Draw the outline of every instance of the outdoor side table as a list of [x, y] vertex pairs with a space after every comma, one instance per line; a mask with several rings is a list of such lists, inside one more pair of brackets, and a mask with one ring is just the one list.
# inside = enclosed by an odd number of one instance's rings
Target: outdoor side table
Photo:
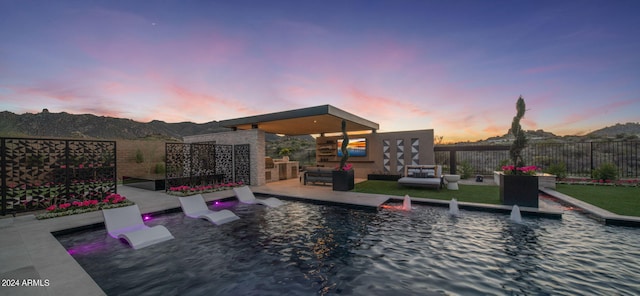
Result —
[[459, 189], [458, 184], [459, 179], [460, 181], [460, 175], [445, 174], [444, 177], [444, 178], [447, 183], [447, 189], [452, 190], [457, 190]]

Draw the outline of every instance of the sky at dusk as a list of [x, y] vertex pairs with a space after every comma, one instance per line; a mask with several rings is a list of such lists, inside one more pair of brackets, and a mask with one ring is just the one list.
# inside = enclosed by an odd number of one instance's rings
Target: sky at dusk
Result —
[[0, 0], [0, 110], [17, 113], [62, 112], [128, 118], [138, 121], [194, 122], [201, 123], [328, 104], [380, 124], [380, 132], [431, 129], [446, 141], [476, 140], [507, 133], [515, 112], [515, 101], [522, 94], [528, 110], [522, 123], [524, 129], [542, 129], [561, 135], [584, 133], [617, 123], [640, 122], [640, 0], [516, 1], [401, 1], [188, 1], [24, 1]]

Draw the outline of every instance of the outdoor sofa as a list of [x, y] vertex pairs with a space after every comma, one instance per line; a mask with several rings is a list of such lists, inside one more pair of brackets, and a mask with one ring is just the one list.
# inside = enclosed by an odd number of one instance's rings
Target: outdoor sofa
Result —
[[324, 183], [332, 183], [332, 174], [333, 168], [323, 167], [308, 167], [304, 173], [303, 178], [303, 184], [307, 186], [307, 183], [315, 183], [319, 182]]
[[398, 180], [398, 185], [417, 187], [429, 187], [438, 189], [441, 189], [444, 183], [442, 172], [442, 167], [439, 165], [407, 165], [405, 167], [404, 176]]

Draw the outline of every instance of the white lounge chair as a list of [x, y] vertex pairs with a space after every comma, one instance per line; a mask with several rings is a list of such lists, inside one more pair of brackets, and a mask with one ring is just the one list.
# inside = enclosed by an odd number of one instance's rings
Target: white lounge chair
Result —
[[265, 205], [269, 207], [277, 207], [282, 205], [283, 203], [282, 201], [274, 197], [272, 197], [265, 199], [257, 199], [251, 190], [248, 186], [242, 186], [240, 187], [234, 187], [233, 190], [239, 201], [243, 203], [250, 204], [261, 204]]
[[187, 217], [193, 218], [197, 218], [206, 219], [215, 224], [219, 225], [240, 219], [237, 215], [230, 211], [225, 209], [218, 211], [210, 211], [202, 195], [199, 194], [190, 196], [178, 197], [183, 211]]
[[161, 225], [151, 227], [144, 225], [138, 205], [102, 210], [103, 215], [106, 228], [109, 235], [114, 238], [125, 239], [133, 249], [138, 249], [143, 248], [154, 244], [169, 240], [174, 238], [167, 228]]

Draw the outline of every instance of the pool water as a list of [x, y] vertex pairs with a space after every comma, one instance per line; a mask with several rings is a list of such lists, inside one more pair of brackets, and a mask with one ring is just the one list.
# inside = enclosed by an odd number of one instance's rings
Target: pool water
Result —
[[165, 225], [176, 239], [134, 251], [124, 243], [111, 237], [101, 228], [58, 236], [59, 241], [108, 295], [453, 295], [632, 295], [640, 293], [640, 229], [602, 225], [574, 211], [565, 212], [562, 220], [524, 217], [522, 225], [510, 222], [508, 215], [461, 210], [458, 217], [449, 216], [447, 209], [414, 204], [411, 212], [383, 209], [377, 212], [332, 206], [287, 201], [284, 206], [273, 209], [257, 205], [227, 204], [242, 219], [220, 226], [215, 226], [204, 220], [186, 218], [181, 212], [162, 215], [147, 221], [147, 225]]

